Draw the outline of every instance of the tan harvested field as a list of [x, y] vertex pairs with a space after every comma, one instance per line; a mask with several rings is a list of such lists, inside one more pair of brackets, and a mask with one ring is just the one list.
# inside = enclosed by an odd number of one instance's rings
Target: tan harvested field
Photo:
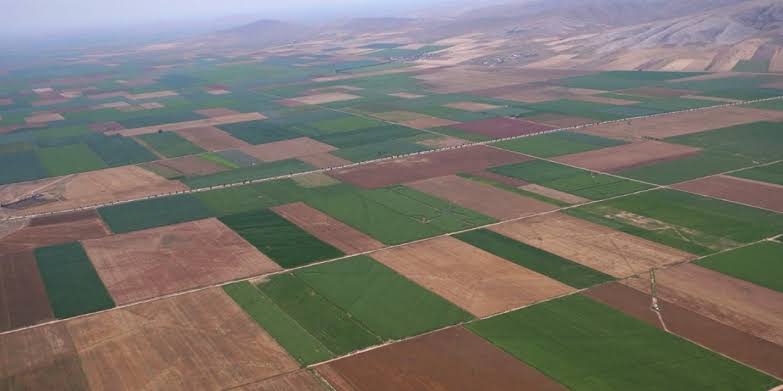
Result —
[[457, 93], [478, 91], [493, 88], [540, 82], [585, 74], [588, 72], [571, 70], [542, 69], [499, 68], [488, 70], [484, 67], [476, 66], [456, 66], [415, 76], [429, 86], [437, 93]]
[[477, 102], [455, 102], [444, 105], [447, 107], [456, 109], [473, 112], [480, 112], [500, 108], [500, 106], [488, 104]]
[[468, 179], [453, 175], [412, 182], [405, 185], [415, 189], [438, 197], [460, 206], [476, 211], [499, 220], [503, 220], [527, 216], [557, 209], [557, 207], [543, 202]]
[[537, 103], [554, 100], [563, 99], [578, 99], [607, 92], [602, 90], [585, 89], [537, 84], [514, 84], [475, 91], [471, 92], [478, 95], [527, 103]]
[[33, 194], [43, 194], [49, 202], [23, 209], [5, 210], [10, 215], [31, 214], [71, 209], [83, 206], [113, 201], [134, 199], [151, 195], [186, 190], [186, 186], [180, 182], [168, 180], [137, 166], [120, 167], [82, 173], [55, 179], [48, 179], [34, 185], [22, 183], [7, 185], [0, 190], [0, 199], [4, 203]]
[[491, 181], [500, 183], [508, 186], [517, 187], [523, 186], [529, 184], [526, 181], [516, 178], [506, 176], [492, 172], [488, 171], [480, 170], [475, 171], [470, 171], [469, 174], [477, 177], [486, 179]]
[[66, 119], [60, 114], [58, 113], [39, 113], [25, 118], [25, 121], [29, 124], [44, 123], [58, 121]]
[[379, 251], [370, 255], [374, 258], [419, 284], [445, 298], [476, 316], [483, 317], [566, 294], [573, 291], [571, 287], [510, 262], [451, 237], [441, 237], [434, 239]]
[[461, 327], [454, 327], [335, 361], [315, 368], [337, 391], [399, 391], [440, 390], [444, 391], [509, 390], [564, 391], [564, 387], [473, 333]]
[[85, 240], [83, 244], [99, 275], [117, 304], [125, 304], [186, 290], [274, 271], [282, 269], [217, 219], [212, 218], [156, 228], [92, 240]]
[[324, 168], [337, 167], [352, 164], [352, 162], [343, 158], [333, 155], [329, 153], [318, 153], [300, 157], [296, 158], [317, 168]]
[[612, 105], [624, 106], [629, 105], [634, 105], [640, 103], [639, 101], [630, 100], [626, 99], [622, 99], [588, 95], [581, 95], [574, 98], [575, 100], [596, 103]]
[[124, 97], [131, 100], [142, 100], [159, 98], [175, 96], [180, 95], [176, 91], [166, 90], [161, 91], [151, 92], [146, 93], [136, 94], [125, 94]]
[[137, 106], [139, 107], [146, 110], [163, 108], [165, 107], [162, 103], [156, 102], [149, 102], [145, 103], [142, 103]]
[[115, 102], [103, 103], [95, 106], [94, 105], [95, 109], [117, 108], [122, 108], [131, 107], [131, 104], [127, 102], [123, 101], [117, 101], [119, 102]]
[[207, 109], [195, 110], [195, 113], [211, 118], [242, 114], [235, 110], [224, 108], [209, 108]]
[[224, 125], [229, 124], [246, 122], [266, 119], [265, 115], [255, 112], [253, 113], [244, 113], [236, 115], [231, 115], [205, 119], [150, 126], [145, 127], [121, 130], [107, 133], [111, 135], [118, 134], [128, 137], [135, 136], [157, 132], [161, 130], [166, 131], [179, 131], [185, 129]]
[[335, 184], [340, 183], [339, 181], [323, 173], [313, 173], [305, 175], [299, 175], [292, 178], [292, 180], [300, 186], [307, 188], [314, 188], [327, 186]]
[[101, 133], [120, 130], [125, 129], [120, 123], [112, 121], [107, 122], [96, 123], [89, 125], [89, 128], [94, 131]]
[[[658, 304], [667, 329], [675, 334], [695, 342], [709, 349], [732, 358], [745, 364], [765, 371], [779, 378], [783, 378], [783, 357], [783, 347], [718, 322], [675, 304], [658, 298]], [[588, 289], [583, 294], [644, 322], [659, 328], [663, 328], [655, 312], [650, 309], [651, 299], [649, 294], [641, 292], [617, 282], [613, 282]]]
[[733, 99], [729, 98], [713, 97], [697, 95], [687, 95], [682, 98], [701, 100], [713, 101], [717, 102], [726, 103], [734, 103], [741, 102], [741, 100]]
[[627, 144], [557, 157], [552, 159], [558, 162], [602, 172], [614, 172], [636, 167], [680, 159], [697, 154], [702, 150], [693, 147], [650, 140], [646, 140]]
[[301, 157], [316, 154], [327, 153], [338, 149], [330, 145], [325, 144], [307, 137], [302, 137], [298, 138], [251, 146], [240, 149], [245, 153], [263, 161], [269, 162]]
[[330, 93], [323, 93], [304, 96], [290, 99], [291, 100], [304, 104], [312, 105], [316, 105], [336, 102], [352, 100], [360, 98], [361, 97], [356, 95], [340, 92], [334, 92]]
[[159, 161], [155, 162], [154, 164], [166, 167], [178, 171], [187, 176], [192, 176], [207, 175], [228, 170], [228, 168], [208, 160], [195, 155], [190, 155], [177, 158]]
[[388, 94], [389, 96], [398, 97], [404, 99], [415, 99], [420, 98], [425, 96], [416, 94], [408, 93], [400, 92], [402, 93], [396, 93]]
[[[775, 291], [692, 264], [685, 264], [659, 271], [656, 274], [657, 297], [739, 330], [761, 338], [783, 347], [783, 308], [780, 304], [783, 300], [783, 293]], [[650, 283], [647, 276], [624, 281], [623, 283], [643, 292], [649, 292]]]
[[272, 207], [274, 212], [321, 240], [337, 248], [347, 254], [356, 254], [385, 247], [382, 243], [351, 227], [301, 202]]
[[433, 148], [445, 148], [458, 146], [463, 145], [469, 143], [469, 141], [454, 137], [448, 136], [438, 137], [419, 141], [416, 143], [418, 144]]
[[29, 251], [39, 247], [95, 238], [101, 238], [111, 233], [100, 218], [96, 211], [92, 210], [66, 213], [51, 216], [37, 217], [29, 220], [24, 224], [7, 233], [0, 242], [0, 255]]
[[454, 150], [424, 154], [405, 158], [374, 163], [361, 166], [342, 169], [330, 172], [330, 175], [342, 181], [366, 188], [376, 188], [435, 177], [449, 175], [467, 171], [472, 171], [530, 160], [530, 158], [514, 153], [484, 146], [475, 146]]
[[235, 138], [230, 134], [218, 128], [210, 126], [178, 130], [177, 133], [184, 138], [206, 150], [211, 151], [219, 151], [231, 149], [236, 149], [250, 146], [251, 145], [242, 140]]
[[331, 387], [317, 377], [308, 370], [301, 370], [299, 371], [278, 376], [263, 380], [259, 382], [238, 387], [233, 389], [237, 391], [334, 391]]
[[571, 204], [578, 204], [588, 202], [591, 200], [574, 195], [535, 184], [528, 184], [517, 187], [521, 190], [533, 193], [552, 199]]
[[580, 219], [558, 213], [554, 213], [525, 220], [506, 223], [491, 227], [490, 229], [511, 238], [616, 277], [626, 277], [647, 271], [653, 268], [694, 258], [694, 256], [681, 251]]
[[425, 117], [419, 118], [411, 120], [398, 122], [402, 125], [417, 129], [426, 129], [449, 126], [459, 124], [459, 122], [451, 120], [438, 118], [436, 117], [427, 116]]
[[764, 121], [783, 121], [783, 111], [764, 110], [737, 106], [724, 107], [687, 112], [655, 117], [620, 122], [587, 128], [582, 132], [600, 136], [618, 139], [636, 139], [645, 137], [660, 138], [671, 137], [755, 122]]
[[69, 321], [65, 324], [81, 360], [84, 373], [92, 389], [117, 390], [165, 389], [170, 390], [202, 390], [225, 389], [259, 381], [296, 370], [298, 364], [230, 298], [219, 287], [102, 313]]
[[71, 337], [64, 324], [60, 323], [20, 331], [9, 334], [0, 335], [0, 386], [5, 390], [48, 390], [79, 391], [88, 390], [88, 384]]
[[693, 90], [669, 88], [655, 87], [638, 87], [640, 88], [635, 88], [617, 91], [620, 93], [637, 96], [654, 97], [677, 97], [698, 94], [700, 91]]
[[758, 207], [772, 210], [783, 213], [783, 186], [741, 178], [719, 175], [698, 179], [672, 186], [677, 189], [689, 192], [736, 202]]

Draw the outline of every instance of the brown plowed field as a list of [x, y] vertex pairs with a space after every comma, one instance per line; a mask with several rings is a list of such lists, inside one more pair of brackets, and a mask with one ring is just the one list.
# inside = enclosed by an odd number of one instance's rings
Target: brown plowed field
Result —
[[510, 390], [565, 391], [564, 387], [473, 333], [461, 327], [455, 327], [331, 362], [317, 367], [317, 371], [338, 391], [443, 391]]
[[461, 172], [472, 171], [530, 160], [530, 158], [514, 153], [484, 146], [475, 146], [459, 149], [418, 155], [400, 159], [391, 160], [333, 171], [329, 174], [342, 181], [366, 188], [376, 188], [440, 176], [455, 174]]
[[299, 138], [274, 142], [242, 148], [242, 151], [260, 160], [269, 162], [301, 157], [309, 155], [327, 153], [336, 150], [337, 148], [306, 137]]
[[195, 110], [195, 113], [202, 115], [206, 117], [212, 118], [224, 116], [242, 114], [235, 110], [224, 108], [208, 108], [206, 109]]
[[529, 184], [527, 185], [519, 186], [519, 189], [525, 191], [533, 193], [556, 200], [570, 204], [578, 204], [588, 202], [591, 200], [557, 190], [534, 184]]
[[523, 180], [516, 178], [506, 176], [487, 171], [481, 170], [476, 171], [470, 171], [469, 174], [478, 177], [488, 179], [492, 181], [514, 187], [518, 187], [528, 185], [529, 183]]
[[39, 274], [34, 254], [32, 250], [11, 254], [0, 254], [0, 332], [27, 326], [53, 319], [48, 297]]
[[354, 254], [381, 248], [385, 246], [382, 243], [351, 227], [301, 202], [298, 202], [279, 206], [272, 208], [274, 212], [298, 226], [324, 242], [328, 243], [347, 254]]
[[557, 213], [503, 224], [491, 227], [490, 229], [511, 238], [616, 277], [625, 277], [644, 272], [656, 267], [693, 258], [690, 254], [577, 218]]
[[352, 162], [343, 158], [333, 155], [329, 153], [322, 153], [318, 154], [314, 154], [305, 156], [298, 157], [297, 159], [300, 160], [317, 168], [326, 168], [337, 167], [352, 164]]
[[112, 236], [101, 239], [83, 241], [84, 247], [102, 280], [116, 302], [121, 305], [186, 290], [278, 270], [281, 268], [216, 219], [202, 220]]
[[488, 216], [501, 220], [509, 219], [526, 216], [557, 209], [557, 207], [553, 205], [471, 180], [451, 175], [409, 183], [408, 186], [420, 191], [445, 199], [460, 206], [477, 211]]
[[783, 121], [783, 111], [764, 110], [738, 106], [701, 110], [620, 122], [587, 128], [584, 132], [604, 137], [619, 139], [635, 139], [644, 137], [663, 138], [695, 133], [749, 123], [763, 121]]
[[261, 380], [296, 370], [298, 365], [283, 349], [219, 288], [214, 288], [67, 321], [66, 326], [73, 339], [73, 343], [81, 358], [84, 372], [92, 389], [121, 390], [164, 389], [168, 390], [225, 389]]
[[428, 129], [433, 128], [450, 126], [459, 124], [459, 122], [451, 120], [428, 116], [421, 118], [398, 122], [402, 125], [417, 129]]
[[573, 292], [572, 288], [451, 237], [441, 237], [434, 239], [384, 250], [371, 254], [372, 257], [428, 289], [440, 295], [477, 316], [483, 317]]
[[80, 360], [75, 350], [71, 337], [63, 324], [58, 323], [2, 335], [0, 335], [0, 387], [4, 390], [49, 390], [82, 391], [88, 389], [87, 380], [82, 370]]
[[8, 234], [0, 240], [0, 255], [28, 251], [40, 247], [88, 239], [104, 237], [110, 233], [108, 229], [94, 210], [68, 213], [60, 215], [41, 217], [30, 220], [27, 224]]
[[500, 138], [516, 136], [535, 133], [547, 130], [555, 129], [554, 128], [535, 122], [525, 120], [506, 118], [497, 118], [467, 122], [452, 126], [454, 128], [469, 132], [483, 135], [494, 138]]
[[[743, 332], [703, 316], [672, 303], [659, 299], [658, 303], [661, 309], [662, 317], [668, 329], [675, 334], [681, 336], [722, 354], [751, 366], [765, 371], [779, 378], [783, 378], [783, 348], [770, 342]], [[607, 284], [592, 288], [583, 294], [606, 304], [635, 318], [662, 329], [659, 319], [651, 309], [651, 300], [649, 295], [616, 282]]]
[[688, 146], [649, 140], [643, 141], [557, 157], [552, 159], [558, 162], [602, 172], [614, 172], [636, 167], [688, 157], [699, 153], [700, 149]]
[[166, 167], [180, 172], [186, 176], [192, 176], [207, 175], [228, 170], [228, 168], [208, 160], [195, 155], [190, 155], [177, 158], [155, 162], [154, 164]]
[[333, 389], [310, 372], [306, 370], [301, 370], [296, 372], [283, 375], [264, 380], [260, 382], [247, 385], [233, 389], [237, 391], [332, 391]]
[[719, 175], [695, 180], [674, 185], [673, 187], [680, 190], [707, 196], [714, 197], [772, 210], [783, 213], [783, 186], [728, 176]]
[[236, 149], [249, 146], [251, 145], [242, 140], [235, 138], [230, 134], [218, 128], [209, 126], [207, 127], [200, 127], [180, 130], [176, 132], [184, 138], [206, 150], [211, 151], [218, 151], [232, 149]]
[[[673, 268], [657, 271], [656, 276], [658, 297], [744, 332], [783, 346], [783, 293], [775, 291], [692, 264], [685, 264]], [[643, 292], [649, 292], [649, 281], [646, 277], [630, 279], [623, 282]]]
[[429, 139], [418, 141], [417, 144], [418, 144], [434, 148], [442, 148], [453, 147], [463, 145], [469, 143], [469, 141], [454, 137], [447, 136], [445, 137], [437, 137]]
[[30, 214], [71, 209], [83, 206], [121, 200], [129, 200], [156, 194], [187, 190], [187, 186], [177, 181], [170, 181], [140, 167], [135, 166], [120, 167], [82, 173], [46, 181], [37, 186], [24, 183], [7, 185], [2, 191], [2, 201], [18, 199], [27, 194], [43, 194], [50, 202], [28, 208], [10, 211], [6, 211], [11, 215]]

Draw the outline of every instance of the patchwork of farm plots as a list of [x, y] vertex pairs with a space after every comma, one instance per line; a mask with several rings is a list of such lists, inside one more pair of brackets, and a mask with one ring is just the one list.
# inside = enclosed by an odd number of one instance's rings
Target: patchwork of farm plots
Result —
[[435, 55], [446, 46], [409, 47], [387, 42], [363, 43], [364, 60], [345, 60], [339, 54], [268, 56], [261, 60], [171, 65], [143, 78], [130, 59], [93, 81], [94, 68], [70, 64], [57, 79], [34, 75], [0, 87], [0, 163], [0, 175], [0, 245], [0, 389], [188, 389], [305, 390], [534, 389], [539, 390], [666, 389], [768, 390], [783, 382], [783, 242], [782, 110], [779, 101], [725, 103], [777, 97], [783, 91], [759, 87], [775, 76], [694, 80], [683, 72], [603, 72], [452, 93], [437, 93], [430, 72], [379, 60], [395, 56]]

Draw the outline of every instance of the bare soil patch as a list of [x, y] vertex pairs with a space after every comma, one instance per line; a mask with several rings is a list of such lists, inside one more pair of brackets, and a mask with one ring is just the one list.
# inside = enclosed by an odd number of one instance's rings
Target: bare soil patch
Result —
[[497, 348], [482, 338], [461, 327], [454, 327], [339, 360], [317, 367], [317, 371], [339, 391], [358, 391], [455, 390], [518, 390], [565, 391], [564, 387], [519, 360]]
[[338, 149], [332, 146], [312, 139], [307, 137], [302, 137], [294, 139], [286, 140], [246, 147], [242, 148], [242, 151], [260, 160], [269, 162], [301, 157], [316, 154], [327, 153]]
[[333, 155], [329, 153], [318, 153], [300, 157], [296, 158], [315, 167], [320, 168], [326, 168], [337, 167], [354, 163], [338, 156]]
[[5, 211], [12, 215], [39, 213], [77, 208], [81, 206], [90, 205], [114, 201], [135, 199], [151, 195], [186, 190], [186, 186], [180, 182], [168, 180], [137, 166], [126, 166], [82, 173], [43, 182], [34, 187], [28, 184], [13, 184], [0, 190], [3, 202], [20, 198], [27, 194], [40, 194], [51, 202], [19, 210]]
[[447, 107], [456, 109], [461, 110], [473, 112], [480, 112], [500, 108], [500, 106], [488, 104], [477, 102], [455, 102], [444, 105]]
[[672, 186], [677, 189], [706, 196], [714, 197], [772, 210], [783, 213], [783, 186], [739, 178], [719, 175], [720, 176], [713, 176], [682, 183]]
[[235, 110], [224, 108], [208, 108], [206, 109], [195, 110], [195, 113], [211, 118], [226, 116], [233, 115], [242, 114]]
[[449, 201], [463, 207], [477, 211], [485, 215], [501, 220], [533, 215], [538, 213], [557, 209], [556, 206], [510, 192], [488, 185], [453, 175], [408, 183], [407, 186]]
[[614, 172], [661, 162], [676, 160], [697, 154], [701, 151], [699, 148], [650, 140], [646, 140], [628, 144], [605, 148], [557, 157], [552, 160], [575, 166], [603, 172]]
[[387, 94], [390, 96], [397, 97], [405, 99], [415, 99], [420, 98], [425, 96], [421, 95], [409, 93], [393, 93], [391, 94]]
[[519, 189], [533, 193], [556, 200], [564, 202], [570, 204], [578, 204], [588, 202], [591, 200], [557, 190], [545, 187], [540, 185], [534, 184], [529, 184], [527, 185], [519, 186]]
[[111, 295], [119, 305], [195, 288], [278, 270], [281, 268], [216, 219], [202, 220], [107, 237], [83, 242], [86, 251]]
[[161, 130], [166, 131], [179, 131], [185, 129], [206, 127], [260, 120], [268, 118], [261, 113], [243, 113], [236, 115], [231, 115], [197, 120], [157, 125], [131, 129], [127, 129], [114, 132], [109, 132], [109, 134], [119, 134], [128, 137], [157, 132]]
[[122, 130], [125, 129], [120, 123], [112, 121], [106, 122], [97, 123], [89, 125], [90, 129], [96, 132], [103, 133]]
[[507, 223], [491, 227], [490, 229], [511, 238], [616, 277], [626, 277], [647, 271], [653, 268], [694, 258], [692, 255], [643, 239], [577, 218], [558, 213], [555, 213], [524, 220]]
[[0, 255], [0, 331], [10, 330], [35, 324], [53, 319], [52, 313], [47, 295], [38, 271], [34, 254], [30, 250], [11, 254], [4, 253]]
[[31, 251], [35, 248], [76, 241], [103, 237], [111, 233], [94, 210], [75, 212], [49, 217], [36, 218], [31, 220], [23, 227], [3, 237], [0, 243], [0, 255]]
[[89, 388], [71, 337], [63, 324], [59, 323], [25, 330], [7, 334], [0, 335], [0, 377], [3, 387], [13, 390], [58, 390], [81, 391]]
[[342, 181], [366, 188], [376, 188], [435, 177], [482, 169], [530, 160], [530, 158], [514, 153], [484, 146], [475, 146], [453, 150], [423, 154], [399, 159], [385, 161], [333, 171], [330, 175]]
[[315, 376], [308, 370], [301, 370], [296, 372], [274, 377], [255, 383], [239, 387], [233, 390], [242, 391], [334, 391], [326, 383]]
[[361, 232], [301, 202], [283, 205], [272, 208], [274, 212], [321, 240], [332, 245], [347, 254], [354, 254], [377, 249], [384, 247], [383, 244]]
[[765, 110], [736, 106], [729, 106], [712, 109], [700, 110], [620, 122], [587, 128], [584, 132], [600, 136], [619, 139], [633, 139], [646, 137], [663, 138], [695, 133], [749, 123], [763, 121], [783, 121], [783, 112], [779, 111]]
[[573, 291], [573, 288], [510, 262], [451, 237], [441, 237], [434, 239], [388, 249], [371, 254], [372, 257], [426, 288], [438, 294], [475, 315], [481, 317], [487, 316], [562, 295]]
[[121, 390], [162, 389], [174, 390], [225, 389], [273, 377], [297, 369], [297, 363], [234, 302], [219, 287], [97, 314], [69, 321], [66, 326], [73, 339], [73, 343], [81, 359], [85, 374], [92, 389]]
[[469, 132], [483, 135], [495, 138], [500, 138], [516, 136], [535, 133], [547, 130], [555, 129], [554, 128], [531, 121], [508, 118], [498, 118], [474, 121], [455, 125], [452, 127]]
[[231, 149], [236, 149], [250, 146], [251, 145], [242, 140], [235, 138], [230, 134], [218, 128], [210, 126], [200, 127], [185, 129], [177, 131], [180, 136], [208, 151], [219, 151]]
[[323, 93], [304, 96], [290, 99], [303, 104], [315, 105], [344, 101], [353, 100], [361, 97], [356, 95], [340, 92], [334, 92], [330, 93]]
[[[684, 264], [673, 268], [657, 271], [656, 276], [658, 297], [662, 299], [744, 332], [783, 346], [783, 309], [780, 304], [783, 300], [783, 294], [742, 280], [692, 264]], [[650, 283], [647, 277], [625, 280], [623, 283], [643, 292], [649, 293]]]
[[[667, 328], [675, 334], [695, 342], [710, 349], [753, 367], [763, 370], [779, 378], [783, 378], [783, 366], [779, 365], [783, 360], [783, 347], [715, 321], [673, 303], [659, 299], [658, 304]], [[617, 282], [613, 282], [590, 289], [582, 294], [588, 296], [660, 329], [662, 326], [656, 314], [651, 309], [651, 296]]]
[[228, 170], [228, 168], [213, 162], [194, 155], [190, 155], [177, 158], [155, 162], [157, 164], [180, 172], [187, 176], [192, 176], [207, 175]]
[[425, 116], [425, 117], [415, 119], [406, 121], [398, 122], [402, 125], [417, 129], [426, 129], [449, 126], [456, 125], [460, 123], [452, 120], [438, 118], [436, 117]]

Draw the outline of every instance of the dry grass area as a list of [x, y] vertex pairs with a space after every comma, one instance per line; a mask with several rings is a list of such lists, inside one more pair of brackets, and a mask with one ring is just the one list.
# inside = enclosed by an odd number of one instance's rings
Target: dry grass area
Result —
[[695, 257], [690, 254], [577, 218], [558, 213], [554, 213], [525, 220], [507, 223], [491, 227], [490, 229], [511, 238], [619, 278], [627, 277], [669, 264], [684, 261]]
[[517, 265], [451, 237], [442, 237], [384, 250], [372, 254], [371, 256], [415, 282], [447, 299], [480, 318], [569, 293], [574, 289], [559, 282]]

